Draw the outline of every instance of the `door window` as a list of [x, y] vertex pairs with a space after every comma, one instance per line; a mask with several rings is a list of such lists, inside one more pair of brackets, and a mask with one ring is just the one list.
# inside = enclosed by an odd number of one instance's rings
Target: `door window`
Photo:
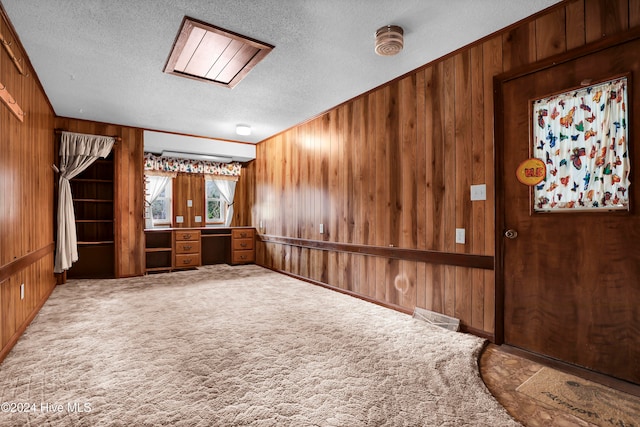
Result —
[[625, 77], [532, 101], [533, 157], [540, 159], [546, 164], [546, 178], [534, 187], [534, 212], [545, 212], [583, 210], [629, 210], [630, 163], [628, 151], [627, 82]]

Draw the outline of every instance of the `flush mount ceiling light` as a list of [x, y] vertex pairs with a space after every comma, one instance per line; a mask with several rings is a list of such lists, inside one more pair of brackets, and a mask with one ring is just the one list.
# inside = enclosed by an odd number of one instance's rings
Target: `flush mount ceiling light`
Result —
[[253, 68], [259, 62], [275, 47], [273, 46], [191, 18], [185, 17], [165, 67], [164, 72], [180, 76], [208, 82], [231, 88], [238, 84]]
[[236, 134], [243, 136], [246, 136], [251, 135], [251, 127], [247, 125], [244, 125], [240, 124], [236, 126]]
[[400, 26], [392, 25], [388, 25], [377, 29], [375, 36], [375, 53], [382, 56], [390, 56], [398, 54], [403, 48], [403, 30]]

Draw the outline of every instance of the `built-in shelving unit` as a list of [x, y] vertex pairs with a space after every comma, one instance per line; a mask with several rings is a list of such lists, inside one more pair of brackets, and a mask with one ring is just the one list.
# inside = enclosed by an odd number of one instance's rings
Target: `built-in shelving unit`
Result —
[[145, 270], [147, 273], [158, 272], [167, 272], [172, 270], [173, 266], [173, 239], [171, 230], [165, 230], [159, 229], [157, 230], [145, 230]]
[[114, 213], [114, 167], [113, 152], [105, 159], [98, 159], [88, 168], [70, 181], [71, 184], [78, 244], [78, 261], [74, 263], [67, 273], [68, 278], [115, 278]]

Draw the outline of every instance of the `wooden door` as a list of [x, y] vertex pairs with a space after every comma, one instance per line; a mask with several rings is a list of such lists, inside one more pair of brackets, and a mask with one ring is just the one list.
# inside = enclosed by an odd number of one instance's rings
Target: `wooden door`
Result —
[[[635, 383], [640, 384], [640, 203], [640, 143], [640, 39], [631, 39], [614, 46], [587, 53], [525, 74], [497, 79], [499, 101], [503, 107], [503, 113], [498, 112], [497, 130], [499, 154], [497, 158], [503, 190], [501, 205], [503, 216], [497, 227], [502, 233], [514, 229], [518, 236], [502, 237], [501, 245], [504, 288], [504, 343]], [[518, 181], [515, 172], [519, 164], [530, 156], [531, 132], [531, 101], [580, 86], [585, 81], [599, 81], [630, 72], [628, 97], [630, 158], [631, 162], [630, 212], [534, 213], [531, 208], [531, 189]]]

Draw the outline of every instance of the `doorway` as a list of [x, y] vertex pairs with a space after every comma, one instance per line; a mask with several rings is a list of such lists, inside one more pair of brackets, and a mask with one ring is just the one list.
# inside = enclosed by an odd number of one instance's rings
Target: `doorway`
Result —
[[[637, 137], [640, 132], [640, 86], [640, 36], [635, 34], [606, 47], [593, 45], [558, 61], [548, 61], [526, 72], [496, 77], [496, 128], [498, 203], [497, 241], [502, 273], [499, 300], [503, 302], [502, 313], [498, 315], [498, 339], [506, 344], [640, 385], [640, 215], [638, 211], [640, 200], [640, 182], [636, 179], [640, 166], [640, 148]], [[535, 211], [533, 189], [517, 180], [516, 171], [521, 162], [532, 156], [532, 101], [557, 93], [621, 75], [628, 76], [629, 155], [631, 167], [629, 193], [630, 209], [622, 211], [599, 210], [546, 213]]]

